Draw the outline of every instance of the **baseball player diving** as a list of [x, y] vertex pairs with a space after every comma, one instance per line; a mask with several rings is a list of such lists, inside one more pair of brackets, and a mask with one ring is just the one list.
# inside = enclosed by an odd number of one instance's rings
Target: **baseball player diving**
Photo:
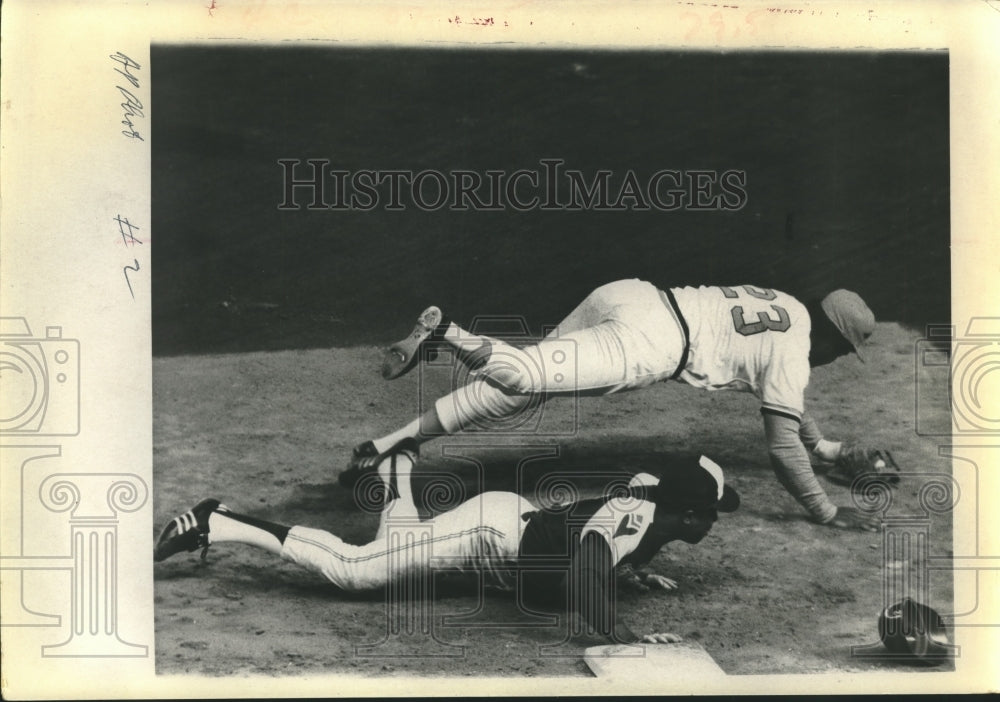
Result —
[[[749, 285], [659, 288], [648, 282], [629, 278], [594, 289], [543, 341], [520, 349], [494, 338], [468, 333], [433, 306], [422, 312], [410, 336], [388, 348], [382, 367], [382, 377], [394, 380], [415, 367], [421, 357], [430, 358], [447, 346], [469, 370], [469, 383], [438, 399], [433, 407], [404, 427], [355, 447], [347, 468], [338, 476], [343, 485], [352, 485], [364, 472], [372, 470], [402, 441], [412, 439], [420, 442], [516, 415], [529, 403], [568, 393], [601, 395], [646, 387], [661, 381], [674, 380], [710, 390], [733, 390], [753, 393], [759, 399], [770, 460], [779, 481], [817, 523], [839, 528], [874, 530], [873, 518], [856, 509], [833, 504], [813, 473], [811, 458], [835, 464], [827, 478], [847, 485], [856, 474], [886, 469], [883, 452], [825, 439], [816, 422], [805, 412], [804, 395], [811, 369], [860, 350], [875, 328], [874, 314], [856, 293], [838, 289], [809, 307], [781, 291]], [[888, 467], [897, 468], [889, 455]]]
[[206, 500], [164, 525], [153, 551], [157, 563], [181, 551], [208, 550], [209, 546], [230, 541], [259, 547], [320, 574], [341, 589], [352, 592], [377, 589], [409, 577], [426, 577], [432, 572], [478, 573], [488, 588], [518, 592], [521, 602], [532, 608], [560, 604], [571, 617], [573, 636], [601, 637], [616, 643], [672, 643], [682, 640], [674, 633], [635, 634], [616, 613], [615, 596], [617, 579], [638, 579], [641, 587], [675, 588], [676, 582], [654, 574], [636, 574], [633, 568], [647, 564], [666, 542], [679, 539], [695, 545], [710, 531], [719, 511], [736, 511], [741, 498], [724, 480], [722, 469], [706, 456], [676, 459], [658, 477], [643, 471], [631, 477], [627, 486], [598, 497], [543, 510], [515, 492], [486, 492], [428, 520], [419, 521], [409, 478], [417, 458], [415, 441], [410, 440], [382, 460], [376, 469], [386, 490], [376, 539], [364, 545], [350, 545], [329, 532], [303, 526], [285, 526], [234, 512], [215, 499]]

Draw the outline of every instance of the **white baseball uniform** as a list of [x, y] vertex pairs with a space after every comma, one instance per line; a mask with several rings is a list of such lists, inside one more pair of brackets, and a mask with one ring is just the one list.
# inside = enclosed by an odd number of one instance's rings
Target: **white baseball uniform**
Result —
[[[649, 497], [609, 496], [580, 501], [565, 509], [542, 510], [517, 493], [492, 491], [475, 496], [455, 508], [424, 521], [411, 516], [394, 520], [391, 505], [382, 517], [381, 537], [363, 545], [352, 545], [324, 530], [301, 526], [292, 527], [285, 538], [281, 557], [317, 572], [345, 591], [371, 590], [408, 576], [431, 572], [481, 573], [486, 587], [507, 591], [516, 587], [518, 564], [526, 560], [542, 561], [566, 573], [574, 542], [595, 531], [610, 550], [612, 565], [616, 565], [637, 549], [653, 519], [656, 506]], [[654, 486], [659, 479], [642, 472], [630, 479], [629, 487]], [[531, 533], [522, 545], [526, 529]]]
[[684, 287], [671, 290], [688, 325], [690, 350], [686, 364], [677, 380], [710, 390], [728, 389], [751, 392], [761, 400], [763, 409], [800, 419], [804, 411], [804, 392], [809, 380], [810, 319], [804, 305], [786, 293], [747, 285], [731, 287]]
[[561, 393], [606, 394], [639, 388], [670, 379], [711, 390], [747, 391], [760, 398], [771, 460], [781, 484], [820, 522], [831, 521], [837, 510], [815, 478], [808, 453], [823, 438], [814, 422], [804, 412], [804, 393], [809, 380], [810, 320], [806, 307], [786, 293], [750, 285], [683, 287], [660, 290], [648, 282], [632, 279], [609, 283], [593, 291], [545, 340], [520, 350], [495, 339], [488, 339], [492, 349], [484, 365], [470, 374], [470, 383], [437, 400], [435, 406], [442, 427], [449, 433], [515, 416], [534, 400]]
[[517, 557], [519, 544], [527, 522], [521, 515], [533, 513], [537, 508], [525, 498], [510, 492], [486, 492], [466, 501], [454, 509], [425, 521], [410, 517], [394, 520], [390, 509], [384, 516], [383, 537], [364, 545], [351, 545], [327, 531], [300, 526], [292, 527], [285, 539], [281, 556], [320, 573], [337, 586], [348, 591], [359, 591], [377, 588], [408, 576], [429, 573], [432, 568], [460, 573], [482, 572], [487, 587], [509, 591], [517, 582], [512, 570]]
[[576, 502], [559, 509], [542, 510], [514, 492], [486, 492], [425, 522], [410, 516], [394, 521], [390, 506], [383, 516], [377, 539], [365, 545], [354, 546], [323, 530], [294, 525], [286, 534], [279, 554], [285, 559], [319, 573], [340, 588], [354, 592], [379, 588], [392, 583], [403, 584], [414, 577], [429, 580], [434, 572], [479, 573], [485, 587], [503, 590], [519, 588], [522, 602], [558, 602], [579, 613], [590, 630], [619, 641], [639, 641], [639, 637], [615, 617], [615, 565], [640, 557], [639, 565], [648, 561], [665, 542], [662, 535], [649, 532], [657, 509], [649, 490], [660, 481], [653, 476], [643, 472], [630, 479], [631, 495], [605, 496]]
[[632, 279], [610, 283], [595, 290], [543, 341], [520, 350], [493, 338], [491, 359], [472, 375], [470, 386], [440, 398], [435, 405], [443, 427], [453, 433], [485, 419], [506, 417], [523, 408], [526, 396], [566, 393], [605, 394], [641, 388], [663, 380], [673, 379], [710, 390], [724, 389], [751, 392], [761, 399], [763, 408], [801, 419], [804, 393], [809, 377], [809, 316], [802, 304], [786, 293], [750, 286], [658, 289], [648, 282]]

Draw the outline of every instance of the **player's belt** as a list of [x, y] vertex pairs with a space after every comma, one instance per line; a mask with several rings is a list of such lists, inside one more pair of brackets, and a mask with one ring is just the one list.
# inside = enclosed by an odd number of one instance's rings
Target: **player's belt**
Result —
[[664, 303], [672, 313], [678, 322], [683, 334], [683, 348], [679, 363], [675, 371], [670, 377], [671, 380], [675, 380], [685, 368], [688, 360], [690, 345], [690, 339], [689, 328], [685, 319], [678, 305], [675, 297], [670, 289], [663, 290], [658, 288], [661, 298]]

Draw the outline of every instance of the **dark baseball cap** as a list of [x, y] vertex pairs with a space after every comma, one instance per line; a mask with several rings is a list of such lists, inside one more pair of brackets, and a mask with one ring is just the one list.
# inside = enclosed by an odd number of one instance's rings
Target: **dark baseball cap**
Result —
[[733, 512], [740, 506], [740, 496], [730, 485], [725, 484], [723, 472], [720, 466], [704, 455], [697, 458], [684, 459], [671, 465], [663, 472], [656, 489], [655, 501], [661, 506], [673, 509], [713, 509], [723, 512]]

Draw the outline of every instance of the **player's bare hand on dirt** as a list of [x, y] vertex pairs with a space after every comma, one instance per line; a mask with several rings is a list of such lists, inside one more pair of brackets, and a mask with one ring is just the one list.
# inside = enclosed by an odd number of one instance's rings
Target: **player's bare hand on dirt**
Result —
[[660, 589], [669, 591], [678, 589], [678, 583], [672, 579], [653, 573], [645, 573], [642, 582], [646, 587], [646, 589]]
[[639, 643], [677, 643], [683, 641], [682, 637], [679, 635], [671, 633], [656, 633], [644, 635], [641, 639]]
[[653, 589], [672, 590], [676, 590], [678, 586], [677, 582], [669, 578], [654, 573], [640, 572], [634, 571], [631, 566], [623, 566], [619, 572], [619, 576], [620, 582], [626, 586], [642, 592], [647, 592]]
[[622, 574], [619, 579], [620, 585], [630, 589], [636, 590], [642, 592], [647, 592], [650, 588], [643, 582], [643, 578], [638, 574], [631, 571], [630, 573]]
[[826, 523], [827, 526], [844, 529], [848, 529], [866, 531], [876, 531], [880, 525], [880, 520], [877, 518], [853, 508], [847, 507], [839, 507], [835, 516], [832, 520]]

